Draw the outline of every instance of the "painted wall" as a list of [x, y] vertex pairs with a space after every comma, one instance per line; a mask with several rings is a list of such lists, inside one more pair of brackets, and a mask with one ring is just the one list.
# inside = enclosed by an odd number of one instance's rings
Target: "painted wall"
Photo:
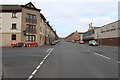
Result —
[[[22, 41], [26, 43], [27, 42], [26, 39], [26, 35], [25, 36], [23, 32], [25, 30], [26, 26], [26, 24], [29, 24], [36, 25], [36, 27], [37, 33], [33, 33], [27, 34], [28, 35], [35, 35], [36, 37], [35, 41], [28, 41], [31, 42], [37, 42], [40, 46], [40, 42], [39, 44], [40, 40], [39, 33], [40, 35], [39, 31], [40, 33], [40, 12], [38, 11], [33, 10], [24, 8], [22, 8]], [[27, 13], [36, 15], [37, 23], [35, 24], [27, 22], [26, 21], [26, 19]]]
[[[118, 29], [118, 22], [116, 22], [106, 25], [103, 26], [99, 28], [95, 29], [95, 39], [99, 38], [98, 37], [98, 33], [103, 33], [101, 34], [102, 38], [111, 38], [120, 37], [120, 35], [118, 35], [118, 33], [120, 30], [120, 25]], [[111, 30], [114, 29], [116, 30]]]
[[[22, 13], [21, 12], [17, 12], [17, 18], [12, 18], [12, 12], [5, 12], [1, 13], [2, 15], [0, 19], [1, 24], [1, 28], [0, 32], [1, 36], [2, 40], [1, 38], [2, 41], [0, 42], [2, 42], [2, 46], [8, 46], [11, 44], [9, 43], [17, 42], [21, 42], [21, 19]], [[12, 23], [16, 23], [17, 25], [16, 24], [17, 29], [13, 30], [11, 29], [12, 27]], [[16, 34], [16, 40], [11, 40], [11, 38], [12, 34]]]

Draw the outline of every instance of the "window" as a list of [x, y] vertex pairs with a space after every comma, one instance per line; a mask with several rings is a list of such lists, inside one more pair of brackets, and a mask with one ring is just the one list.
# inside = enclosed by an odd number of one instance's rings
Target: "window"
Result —
[[12, 40], [16, 40], [16, 34], [12, 34]]
[[36, 15], [33, 15], [33, 19], [36, 19]]
[[119, 31], [120, 27], [117, 28]]
[[40, 32], [42, 32], [42, 27], [40, 27]]
[[114, 28], [112, 29], [110, 30], [112, 31], [117, 30]]
[[36, 23], [37, 22], [36, 15], [31, 14], [27, 13], [26, 18], [26, 22], [32, 23]]
[[106, 32], [109, 32], [111, 30], [106, 30]]
[[101, 33], [104, 33], [106, 31], [101, 31]]
[[27, 35], [26, 37], [26, 41], [35, 41], [35, 35]]
[[12, 25], [12, 29], [17, 29], [16, 26], [16, 24], [14, 22]]
[[27, 18], [30, 18], [29, 14], [27, 12]]
[[17, 16], [16, 12], [13, 12], [12, 15], [13, 18], [16, 18]]
[[36, 25], [26, 24], [26, 32], [29, 33], [36, 33]]

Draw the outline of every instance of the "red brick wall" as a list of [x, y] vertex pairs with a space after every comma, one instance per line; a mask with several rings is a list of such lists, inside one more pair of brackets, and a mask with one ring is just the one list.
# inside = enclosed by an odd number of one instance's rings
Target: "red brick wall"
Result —
[[80, 34], [78, 32], [74, 32], [72, 35], [65, 39], [71, 41], [73, 40], [78, 41], [80, 40]]
[[[120, 37], [116, 38], [107, 38], [101, 39], [101, 43], [102, 45], [111, 46], [120, 46]], [[95, 41], [100, 42], [98, 40]]]

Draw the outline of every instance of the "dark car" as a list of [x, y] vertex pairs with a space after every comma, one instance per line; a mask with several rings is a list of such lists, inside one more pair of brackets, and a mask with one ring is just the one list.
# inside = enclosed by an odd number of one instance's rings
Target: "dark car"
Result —
[[89, 46], [98, 46], [98, 43], [94, 40], [90, 41], [89, 42]]
[[49, 44], [52, 45], [56, 45], [59, 41], [60, 43], [60, 40], [57, 40], [53, 41]]

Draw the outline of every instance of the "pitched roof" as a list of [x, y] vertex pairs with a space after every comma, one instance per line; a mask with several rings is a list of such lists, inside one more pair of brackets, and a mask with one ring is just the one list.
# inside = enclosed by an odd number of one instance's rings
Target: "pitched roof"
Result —
[[22, 8], [31, 9], [32, 10], [41, 11], [41, 9], [37, 9], [31, 2], [28, 3], [24, 5], [21, 5]]
[[2, 6], [2, 12], [6, 11], [10, 12], [8, 11], [21, 11], [23, 9], [18, 5], [0, 5], [1, 8]]
[[0, 5], [1, 9], [2, 7], [2, 12], [6, 12], [17, 11], [22, 11], [22, 8], [30, 9], [33, 10], [40, 11], [40, 9], [37, 9], [30, 1], [28, 4], [22, 5]]
[[41, 17], [45, 22], [46, 20], [45, 16], [41, 13], [40, 14]]

